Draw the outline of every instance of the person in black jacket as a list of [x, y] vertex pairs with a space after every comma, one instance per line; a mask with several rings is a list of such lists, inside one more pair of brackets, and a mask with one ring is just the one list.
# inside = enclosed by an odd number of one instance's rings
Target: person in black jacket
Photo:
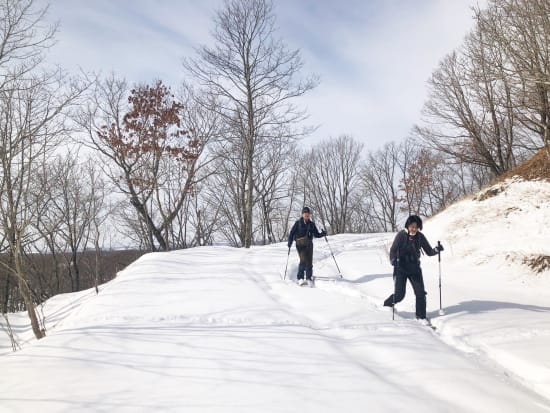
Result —
[[[288, 240], [288, 248], [291, 248], [293, 241], [295, 241], [300, 260], [297, 277], [297, 282], [302, 285], [306, 282], [311, 286], [313, 286], [312, 270], [313, 248], [313, 237], [319, 238], [327, 235], [325, 230], [319, 232], [314, 222], [310, 220], [311, 210], [307, 207], [302, 208], [302, 218], [296, 221], [290, 232]], [[305, 272], [306, 279], [304, 282], [304, 273]]]
[[409, 280], [413, 288], [416, 298], [416, 318], [422, 320], [426, 320], [426, 295], [420, 263], [421, 249], [429, 256], [433, 256], [438, 254], [438, 252], [443, 251], [443, 246], [432, 248], [425, 236], [420, 232], [422, 229], [422, 219], [416, 215], [410, 215], [405, 224], [405, 230], [399, 232], [396, 236], [390, 250], [390, 257], [391, 263], [394, 267], [394, 294], [390, 295], [384, 302], [384, 306], [391, 307], [402, 300], [405, 296], [407, 279]]

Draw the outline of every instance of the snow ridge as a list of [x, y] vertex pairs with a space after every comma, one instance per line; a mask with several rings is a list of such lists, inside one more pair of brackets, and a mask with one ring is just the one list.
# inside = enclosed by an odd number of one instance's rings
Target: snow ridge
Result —
[[[45, 412], [72, 411], [148, 412], [152, 411], [249, 412], [365, 412], [409, 411], [438, 412], [550, 412], [550, 318], [548, 273], [536, 274], [516, 257], [528, 254], [550, 254], [543, 241], [550, 210], [545, 200], [550, 196], [550, 183], [511, 180], [487, 199], [466, 199], [425, 223], [425, 234], [433, 245], [440, 239], [446, 248], [442, 256], [443, 303], [447, 315], [439, 316], [438, 257], [423, 257], [422, 263], [428, 299], [428, 315], [439, 330], [433, 331], [414, 322], [414, 297], [410, 288], [397, 309], [399, 317], [392, 322], [391, 311], [381, 305], [393, 286], [387, 252], [395, 234], [362, 234], [331, 236], [330, 243], [346, 280], [338, 280], [332, 256], [323, 239], [315, 243], [314, 272], [318, 277], [317, 288], [300, 288], [290, 280], [282, 280], [287, 254], [286, 244], [240, 249], [213, 247], [144, 255], [102, 288], [98, 296], [93, 290], [53, 297], [44, 306], [49, 335], [34, 343], [23, 313], [10, 316], [24, 348], [11, 354], [5, 337], [0, 335], [1, 411], [22, 412], [37, 408]], [[289, 273], [291, 279], [296, 271], [297, 257], [292, 251]]]

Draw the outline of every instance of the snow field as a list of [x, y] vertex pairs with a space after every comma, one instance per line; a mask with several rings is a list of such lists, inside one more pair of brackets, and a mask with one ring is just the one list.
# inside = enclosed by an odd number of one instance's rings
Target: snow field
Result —
[[[543, 200], [550, 194], [547, 184], [512, 182], [506, 191], [484, 201], [465, 200], [425, 223], [424, 232], [433, 246], [439, 238], [446, 248], [442, 256], [443, 304], [447, 315], [439, 316], [438, 257], [424, 257], [422, 263], [428, 299], [428, 313], [437, 329], [436, 333], [414, 321], [414, 297], [410, 286], [393, 322], [390, 309], [382, 308], [382, 301], [392, 292], [393, 286], [387, 252], [395, 234], [341, 235], [328, 238], [346, 280], [338, 280], [333, 258], [323, 238], [315, 241], [314, 274], [318, 277], [317, 288], [298, 287], [290, 280], [282, 280], [287, 256], [286, 244], [241, 249], [207, 247], [142, 256], [96, 294], [93, 290], [53, 297], [43, 307], [49, 332], [46, 338], [35, 343], [23, 313], [9, 317], [24, 349], [12, 354], [6, 336], [0, 336], [0, 412], [24, 412], [38, 409], [42, 412], [184, 412], [385, 412], [389, 411], [428, 412], [550, 412], [550, 335], [548, 273], [536, 275], [513, 257], [534, 253], [550, 253], [543, 240], [550, 213]], [[292, 279], [296, 271], [297, 255], [291, 252], [288, 274]], [[506, 216], [494, 211], [506, 211], [513, 204], [522, 209]]]

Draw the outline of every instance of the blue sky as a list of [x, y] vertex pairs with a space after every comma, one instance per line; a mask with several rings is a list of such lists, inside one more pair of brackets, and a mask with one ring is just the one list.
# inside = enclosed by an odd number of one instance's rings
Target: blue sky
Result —
[[[274, 0], [279, 36], [291, 47], [300, 49], [306, 64], [305, 72], [319, 74], [322, 84], [299, 101], [310, 113], [308, 123], [319, 126], [315, 133], [306, 139], [307, 144], [346, 133], [365, 143], [367, 149], [375, 150], [386, 142], [404, 139], [420, 116], [420, 111], [426, 96], [426, 82], [442, 57], [458, 46], [473, 23], [471, 7], [485, 1], [469, 0]], [[56, 46], [52, 49], [49, 59], [70, 70], [114, 72], [132, 82], [150, 82], [159, 78], [176, 90], [184, 75], [181, 63], [183, 56], [194, 56], [194, 48], [211, 42], [212, 15], [224, 2], [219, 0], [51, 0], [48, 18], [61, 24]]]

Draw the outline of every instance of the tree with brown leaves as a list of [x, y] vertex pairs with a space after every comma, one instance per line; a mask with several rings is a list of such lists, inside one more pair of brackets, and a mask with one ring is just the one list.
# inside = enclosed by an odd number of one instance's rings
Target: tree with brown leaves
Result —
[[[173, 222], [192, 192], [198, 159], [204, 148], [205, 140], [193, 130], [186, 129], [183, 122], [185, 106], [172, 95], [169, 88], [159, 80], [153, 85], [143, 85], [131, 90], [128, 98], [129, 108], [122, 118], [117, 118], [117, 112], [111, 111], [111, 123], [92, 130], [92, 140], [95, 148], [112, 161], [115, 167], [110, 169], [108, 174], [116, 186], [127, 198], [137, 214], [141, 241], [151, 250], [169, 250], [172, 246], [170, 241]], [[106, 101], [113, 101], [113, 97], [122, 96], [119, 92], [123, 82], [107, 81], [102, 90], [107, 93]]]

